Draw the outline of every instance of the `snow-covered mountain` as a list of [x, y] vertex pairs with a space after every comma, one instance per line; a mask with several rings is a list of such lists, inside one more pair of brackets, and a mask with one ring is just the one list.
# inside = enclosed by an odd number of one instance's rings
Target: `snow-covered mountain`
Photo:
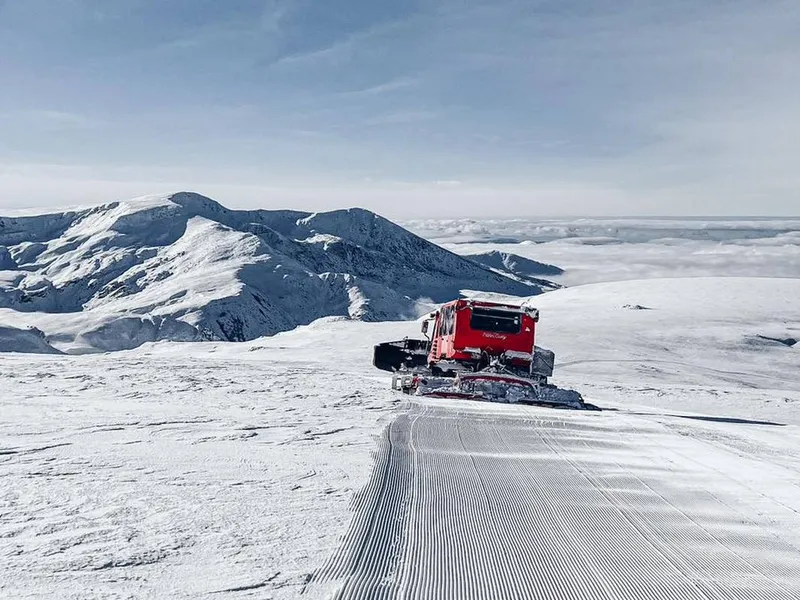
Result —
[[547, 282], [532, 280], [454, 254], [363, 208], [317, 213], [280, 210], [236, 211], [196, 193], [184, 192], [108, 204], [84, 210], [16, 218], [0, 218], [0, 323], [15, 327], [34, 326], [44, 331], [56, 347], [114, 350], [160, 339], [184, 341], [210, 339], [242, 341], [284, 330], [330, 315], [370, 321], [409, 317], [427, 309], [430, 302], [442, 302], [457, 297], [463, 288], [523, 296], [539, 294]]
[[469, 259], [489, 269], [525, 282], [540, 286], [544, 289], [556, 289], [562, 286], [541, 278], [543, 276], [557, 276], [563, 274], [564, 270], [554, 265], [540, 262], [514, 254], [497, 250], [492, 250], [484, 252], [464, 255]]

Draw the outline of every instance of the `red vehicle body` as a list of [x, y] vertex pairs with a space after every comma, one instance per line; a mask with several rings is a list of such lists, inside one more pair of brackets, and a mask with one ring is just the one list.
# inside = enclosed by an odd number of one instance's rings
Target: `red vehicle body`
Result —
[[493, 302], [459, 299], [446, 304], [430, 317], [434, 320], [428, 363], [431, 368], [443, 371], [450, 370], [451, 363], [469, 366], [477, 371], [502, 355], [508, 364], [524, 369], [530, 367], [535, 345], [535, 330], [539, 317], [538, 310]]

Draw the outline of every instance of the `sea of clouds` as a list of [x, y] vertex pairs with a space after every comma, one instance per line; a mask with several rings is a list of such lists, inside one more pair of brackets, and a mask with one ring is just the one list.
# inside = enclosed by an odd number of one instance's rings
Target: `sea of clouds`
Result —
[[729, 276], [800, 277], [800, 218], [743, 218], [737, 219], [661, 218], [617, 218], [611, 219], [577, 218], [573, 219], [512, 219], [484, 220], [462, 219], [405, 221], [401, 224], [416, 233], [460, 254], [470, 254], [492, 250], [508, 252], [561, 267], [566, 273], [550, 279], [567, 286], [597, 282], [669, 277]]

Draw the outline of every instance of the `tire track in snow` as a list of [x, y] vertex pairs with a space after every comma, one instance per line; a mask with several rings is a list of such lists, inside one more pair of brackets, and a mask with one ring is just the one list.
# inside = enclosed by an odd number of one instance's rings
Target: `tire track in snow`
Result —
[[416, 406], [389, 425], [377, 450], [375, 468], [369, 484], [354, 500], [354, 518], [339, 550], [315, 576], [314, 582], [335, 585], [335, 599], [375, 598], [432, 599], [481, 598], [653, 600], [787, 600], [800, 598], [800, 555], [770, 524], [741, 519], [742, 507], [733, 507], [713, 494], [713, 486], [732, 482], [673, 451], [662, 461], [665, 438], [675, 445], [675, 433], [642, 419], [628, 416], [568, 412], [528, 407], [440, 402]]

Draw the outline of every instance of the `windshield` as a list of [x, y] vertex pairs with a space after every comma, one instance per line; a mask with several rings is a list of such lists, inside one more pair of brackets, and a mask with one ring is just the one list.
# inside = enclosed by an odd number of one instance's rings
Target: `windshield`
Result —
[[521, 326], [521, 313], [475, 307], [472, 310], [470, 325], [473, 330], [486, 331], [502, 333], [519, 333]]

